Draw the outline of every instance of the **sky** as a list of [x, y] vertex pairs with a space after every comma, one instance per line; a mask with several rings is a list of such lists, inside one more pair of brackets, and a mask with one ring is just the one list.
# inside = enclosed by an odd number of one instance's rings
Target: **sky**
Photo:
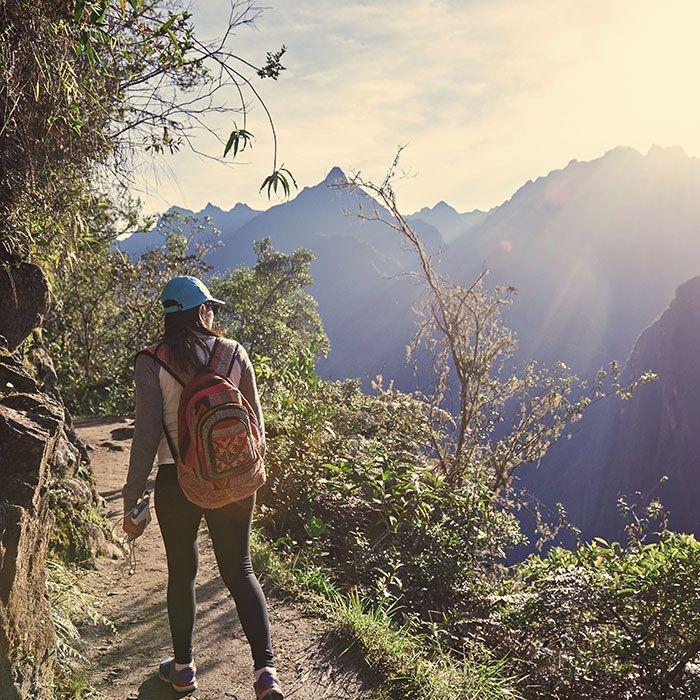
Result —
[[[652, 144], [682, 146], [689, 155], [700, 156], [700, 94], [697, 88], [697, 68], [700, 64], [700, 2], [696, 0], [378, 0], [372, 1], [268, 0], [254, 26], [242, 26], [234, 38], [235, 52], [257, 65], [264, 63], [266, 53], [286, 44], [285, 70], [277, 81], [250, 77], [272, 114], [279, 139], [280, 160], [292, 171], [300, 188], [318, 183], [334, 165], [374, 180], [382, 179], [399, 146], [404, 146], [401, 163], [409, 175], [396, 186], [400, 208], [407, 213], [443, 200], [461, 211], [490, 208], [501, 203], [525, 182], [576, 160], [590, 160], [621, 144], [646, 152]], [[248, 128], [256, 137], [254, 148], [235, 164], [222, 164], [184, 150], [142, 170], [140, 186], [147, 211], [156, 212], [175, 204], [198, 211], [210, 201], [227, 210], [240, 200], [260, 210], [284, 200], [268, 198], [257, 190], [272, 164], [272, 141], [262, 108], [253, 105]], [[199, 35], [215, 39], [228, 15], [230, 0], [195, 0], [190, 4]], [[225, 139], [236, 115], [210, 120]], [[220, 145], [201, 135], [197, 149], [220, 155]]]

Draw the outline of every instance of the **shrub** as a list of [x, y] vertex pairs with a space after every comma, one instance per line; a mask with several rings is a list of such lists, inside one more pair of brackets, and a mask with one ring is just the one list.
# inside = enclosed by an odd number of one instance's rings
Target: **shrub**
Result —
[[666, 532], [656, 544], [624, 546], [599, 540], [571, 551], [558, 547], [546, 557], [531, 557], [519, 569], [515, 577], [508, 582], [508, 595], [500, 599], [496, 628], [502, 636], [500, 646], [516, 656], [518, 669], [527, 675], [528, 698], [569, 698], [592, 697], [614, 700], [622, 698], [696, 698], [700, 692], [700, 678], [687, 667], [700, 650], [700, 543], [692, 536]]

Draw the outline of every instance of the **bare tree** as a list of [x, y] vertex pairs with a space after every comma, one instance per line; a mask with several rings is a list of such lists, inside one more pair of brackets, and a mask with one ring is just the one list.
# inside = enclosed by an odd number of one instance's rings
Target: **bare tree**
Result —
[[[416, 232], [399, 209], [393, 184], [396, 178], [402, 149], [399, 150], [384, 180], [379, 185], [357, 173], [346, 182], [334, 186], [360, 188], [372, 195], [382, 207], [359, 213], [361, 220], [381, 221], [396, 232], [415, 251], [418, 269], [409, 273], [426, 289], [422, 304], [413, 310], [418, 314], [417, 329], [407, 349], [408, 357], [417, 362], [419, 347], [424, 346], [432, 359], [432, 373], [430, 402], [433, 421], [431, 444], [439, 468], [449, 483], [456, 488], [466, 487], [478, 475], [485, 477], [493, 491], [505, 497], [510, 493], [514, 475], [522, 465], [539, 460], [572, 422], [579, 420], [591, 405], [611, 392], [627, 397], [638, 383], [652, 380], [654, 375], [646, 374], [631, 386], [620, 387], [620, 371], [617, 362], [599, 371], [593, 382], [578, 378], [561, 362], [548, 369], [533, 361], [520, 370], [515, 367], [516, 337], [503, 323], [503, 310], [513, 302], [515, 290], [512, 286], [486, 286], [487, 269], [465, 286], [449, 281], [437, 271], [432, 255], [427, 252]], [[458, 395], [456, 415], [451, 417], [445, 405], [452, 374]]]

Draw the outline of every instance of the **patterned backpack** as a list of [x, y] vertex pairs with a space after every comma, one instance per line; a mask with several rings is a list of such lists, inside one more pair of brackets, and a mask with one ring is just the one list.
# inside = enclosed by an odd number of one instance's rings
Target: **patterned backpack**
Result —
[[163, 427], [169, 447], [177, 466], [178, 481], [186, 497], [195, 504], [206, 509], [218, 508], [251, 495], [265, 482], [266, 476], [262, 452], [262, 440], [256, 415], [249, 403], [229, 378], [239, 350], [238, 343], [217, 338], [208, 363], [191, 375], [181, 377], [170, 362], [168, 345], [161, 343], [153, 345], [142, 351], [155, 359], [183, 387], [178, 408], [178, 446], [174, 445], [164, 423]]

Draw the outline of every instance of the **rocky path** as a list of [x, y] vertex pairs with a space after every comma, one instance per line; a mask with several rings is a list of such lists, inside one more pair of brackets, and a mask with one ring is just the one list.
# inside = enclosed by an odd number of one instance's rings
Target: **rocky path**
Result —
[[[159, 700], [178, 696], [169, 686], [159, 680], [156, 673], [158, 661], [172, 654], [165, 602], [167, 575], [164, 550], [154, 512], [154, 519], [136, 545], [137, 569], [135, 575], [129, 576], [127, 559], [100, 559], [97, 571], [89, 572], [83, 580], [83, 587], [94, 596], [101, 613], [114, 622], [116, 633], [104, 625], [88, 626], [83, 631], [87, 646], [85, 672], [102, 698], [125, 700]], [[273, 641], [279, 674], [289, 700], [355, 699], [372, 697], [375, 682], [353, 650], [344, 652], [347, 645], [336, 638], [329, 625], [272, 589], [263, 579], [269, 607]], [[200, 535], [200, 566], [197, 581], [198, 615], [195, 637], [195, 658], [198, 668], [199, 689], [188, 697], [202, 700], [252, 700], [252, 664], [249, 649], [238, 620], [233, 602], [220, 579], [204, 523]], [[78, 435], [91, 446], [92, 466], [99, 491], [107, 501], [110, 521], [120, 522], [121, 501], [120, 490], [125, 477], [129, 455], [128, 422], [111, 419], [94, 419], [78, 422]]]

